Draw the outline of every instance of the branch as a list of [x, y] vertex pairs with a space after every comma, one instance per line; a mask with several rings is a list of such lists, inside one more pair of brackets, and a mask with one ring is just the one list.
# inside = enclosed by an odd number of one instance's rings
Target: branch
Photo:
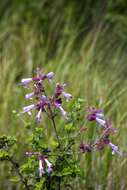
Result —
[[8, 161], [10, 161], [15, 170], [20, 178], [21, 181], [24, 185], [26, 190], [30, 190], [29, 185], [28, 187], [27, 181], [23, 176], [19, 170], [19, 167], [16, 161], [15, 161], [10, 157], [8, 157]]

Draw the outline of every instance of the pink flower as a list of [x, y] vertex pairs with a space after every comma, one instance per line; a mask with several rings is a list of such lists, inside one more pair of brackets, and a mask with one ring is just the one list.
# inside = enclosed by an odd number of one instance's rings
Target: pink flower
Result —
[[87, 111], [89, 111], [89, 113], [87, 117], [88, 120], [91, 121], [95, 121], [99, 124], [104, 127], [106, 123], [106, 121], [104, 117], [103, 111], [101, 109], [91, 108]]
[[61, 84], [57, 84], [56, 87], [56, 88], [55, 92], [54, 97], [57, 98], [62, 95], [66, 98], [66, 101], [68, 101], [72, 99], [72, 95], [68, 93], [65, 92], [64, 89], [66, 85], [67, 84], [59, 85]]
[[54, 97], [57, 98], [63, 93], [64, 89], [64, 86], [65, 88], [66, 84], [61, 85], [58, 83], [57, 85], [56, 83], [56, 87]]
[[110, 146], [112, 150], [112, 154], [119, 153], [119, 151], [117, 150], [119, 150], [118, 146], [115, 145], [111, 142], [110, 141], [108, 138], [108, 136], [106, 137], [106, 136], [96, 142], [96, 149], [99, 150], [103, 148], [105, 144], [106, 145]]

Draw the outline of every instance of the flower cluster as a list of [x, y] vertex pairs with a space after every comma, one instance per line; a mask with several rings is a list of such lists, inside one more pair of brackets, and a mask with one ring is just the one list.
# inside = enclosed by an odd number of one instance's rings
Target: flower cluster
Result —
[[100, 140], [97, 140], [95, 144], [91, 145], [92, 144], [81, 143], [80, 146], [80, 150], [82, 153], [87, 152], [91, 152], [93, 150], [99, 150], [103, 149], [105, 145], [108, 145], [112, 150], [112, 154], [118, 153], [120, 154], [118, 146], [114, 145], [110, 140], [109, 137], [110, 133], [116, 133], [117, 131], [114, 127], [113, 129], [112, 123], [111, 121], [105, 118], [104, 114], [102, 109], [99, 109], [92, 107], [93, 108], [89, 108], [88, 111], [87, 120], [91, 122], [94, 121], [101, 127], [102, 127], [102, 133], [99, 139]]
[[[27, 157], [28, 156], [33, 156], [31, 155], [37, 156], [39, 163], [39, 167], [38, 168], [39, 172], [39, 176], [42, 177], [46, 172], [46, 170], [48, 174], [51, 174], [53, 171], [53, 164], [49, 162], [48, 157], [39, 153], [40, 152], [26, 152]], [[46, 169], [47, 167], [47, 171]]]
[[91, 106], [88, 110], [89, 114], [87, 116], [87, 120], [90, 121], [96, 121], [99, 126], [101, 126], [104, 130], [106, 133], [110, 133], [110, 132], [114, 133], [118, 131], [116, 129], [112, 127], [112, 122], [109, 120], [105, 118], [104, 114], [102, 109], [98, 109], [93, 107], [91, 109]]
[[[45, 81], [46, 80], [48, 80], [50, 84], [54, 76], [54, 72], [50, 72], [46, 74], [41, 73], [40, 69], [37, 69], [36, 72], [36, 76], [32, 78], [26, 78], [21, 80], [21, 83], [25, 88], [30, 89], [31, 89], [31, 92], [25, 95], [26, 100], [27, 99], [31, 99], [33, 100], [33, 104], [26, 106], [23, 109], [23, 113], [27, 113], [30, 115], [32, 115], [31, 111], [34, 110], [37, 112], [36, 115], [36, 121], [39, 122], [42, 120], [42, 112], [45, 112], [48, 116], [48, 118], [52, 120], [53, 124], [56, 134], [57, 139], [60, 146], [60, 143], [55, 124], [54, 118], [55, 116], [54, 111], [55, 109], [59, 109], [62, 115], [67, 119], [67, 113], [64, 109], [62, 105], [63, 98], [65, 98], [67, 102], [72, 99], [72, 95], [66, 92], [65, 91], [66, 84], [61, 84], [57, 83], [54, 91], [52, 95], [51, 96], [47, 96]], [[31, 155], [37, 156], [39, 163], [39, 175], [40, 177], [46, 173], [51, 174], [53, 170], [53, 165], [49, 162], [48, 157], [38, 152], [26, 152], [27, 157], [28, 156], [33, 156]]]
[[52, 108], [56, 108], [60, 110], [61, 114], [67, 119], [67, 113], [62, 106], [62, 97], [65, 97], [67, 102], [68, 101], [72, 98], [72, 95], [68, 93], [65, 92], [64, 89], [66, 85], [67, 84], [60, 85], [62, 84], [56, 84], [56, 87], [54, 92], [52, 96], [50, 97], [49, 98], [46, 94], [44, 82], [47, 78], [49, 82], [51, 82], [54, 76], [54, 72], [50, 72], [46, 74], [42, 74], [39, 69], [37, 69], [36, 74], [36, 76], [32, 78], [26, 78], [21, 80], [21, 83], [24, 87], [29, 89], [32, 85], [32, 92], [29, 93], [25, 95], [26, 100], [27, 99], [31, 99], [34, 98], [34, 100], [35, 100], [33, 104], [26, 106], [23, 109], [23, 113], [27, 113], [30, 115], [31, 115], [31, 111], [34, 109], [37, 111], [36, 118], [37, 121], [40, 122], [42, 118], [42, 112], [46, 112], [48, 110], [50, 113], [52, 109]]

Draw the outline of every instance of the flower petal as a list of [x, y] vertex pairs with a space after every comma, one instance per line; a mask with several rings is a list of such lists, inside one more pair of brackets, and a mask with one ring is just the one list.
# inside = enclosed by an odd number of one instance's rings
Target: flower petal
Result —
[[24, 112], [23, 113], [29, 112], [28, 113], [34, 108], [35, 108], [35, 105], [33, 104], [28, 106], [27, 106], [23, 108]]
[[64, 97], [65, 97], [67, 102], [72, 99], [72, 95], [63, 91], [62, 93]]
[[42, 110], [41, 108], [36, 116], [37, 123], [38, 122], [40, 122], [42, 117], [41, 116]]
[[22, 79], [21, 82], [23, 85], [28, 85], [32, 80], [32, 78], [24, 78], [26, 79]]
[[101, 118], [96, 117], [96, 122], [102, 126], [105, 127], [106, 121], [103, 119], [99, 119]]
[[43, 162], [40, 158], [39, 161], [39, 176], [42, 177], [42, 175], [46, 174], [45, 173], [43, 165]]
[[34, 94], [33, 91], [32, 93], [26, 94], [25, 97], [27, 99], [31, 99]]

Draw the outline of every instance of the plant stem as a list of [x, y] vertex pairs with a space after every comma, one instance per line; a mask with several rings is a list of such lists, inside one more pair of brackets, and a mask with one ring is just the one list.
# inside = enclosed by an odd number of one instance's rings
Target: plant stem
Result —
[[50, 118], [52, 121], [53, 126], [55, 131], [56, 137], [60, 148], [60, 141], [56, 127], [54, 116], [51, 108], [49, 104], [49, 108], [48, 106], [50, 113], [51, 117]]
[[47, 190], [51, 190], [51, 180], [50, 176], [47, 176], [46, 182], [46, 186]]
[[19, 167], [16, 161], [15, 161], [10, 157], [8, 157], [8, 161], [10, 161], [17, 173], [20, 178], [21, 181], [24, 185], [26, 190], [30, 190], [28, 185], [27, 182], [27, 181], [20, 172], [19, 169]]
[[59, 145], [60, 147], [60, 142], [59, 137], [57, 131], [55, 122], [54, 117], [52, 117], [52, 121], [56, 135]]
[[62, 189], [61, 188], [61, 178], [59, 176], [58, 181], [58, 190]]
[[[59, 146], [60, 148], [60, 141], [56, 127], [55, 121], [52, 109], [51, 108], [50, 102], [48, 105], [48, 110], [49, 108], [50, 116], [47, 112], [48, 117], [52, 120], [52, 122], [56, 136]], [[44, 93], [47, 98], [47, 95], [44, 89]]]

